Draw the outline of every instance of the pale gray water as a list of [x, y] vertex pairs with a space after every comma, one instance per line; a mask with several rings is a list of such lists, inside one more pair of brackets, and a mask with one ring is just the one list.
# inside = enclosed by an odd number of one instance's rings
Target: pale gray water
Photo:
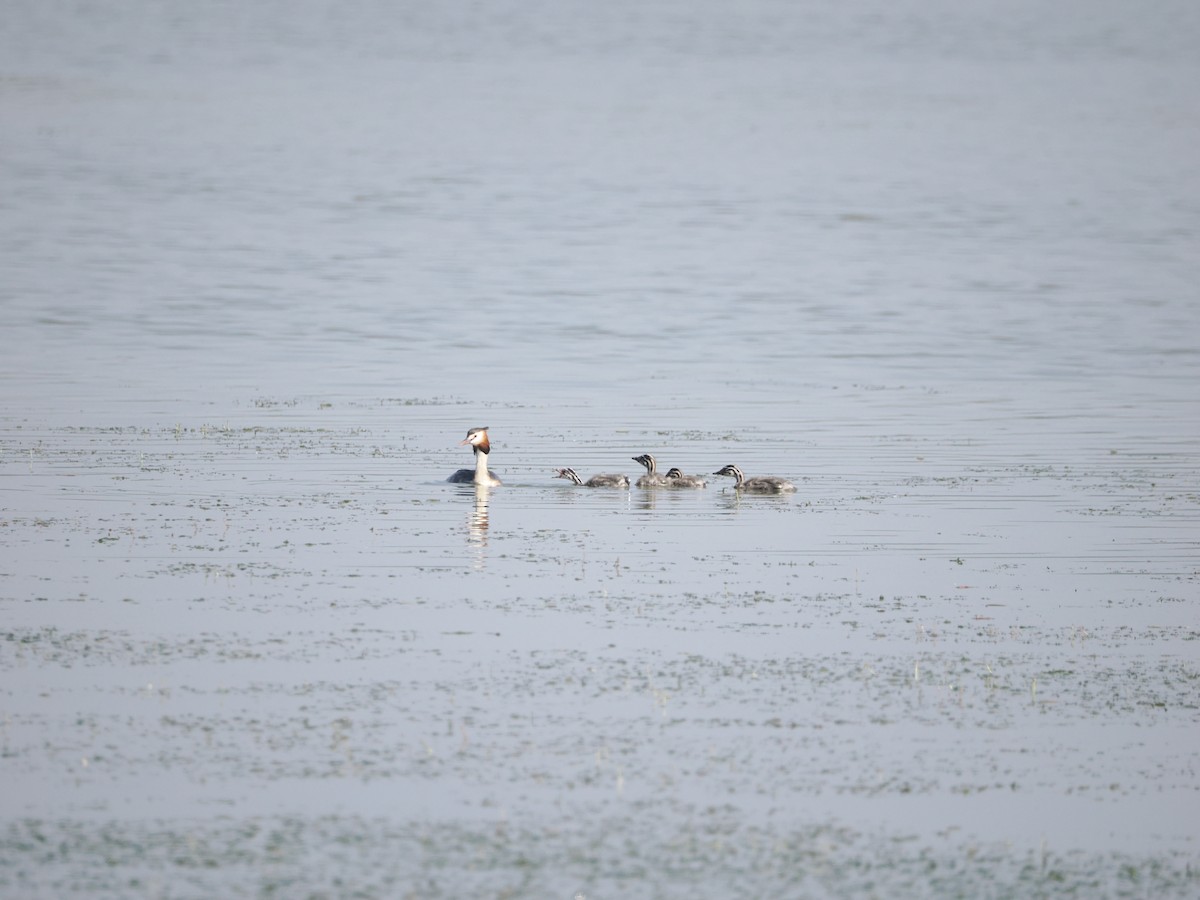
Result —
[[[6, 3], [0, 30], [0, 610], [0, 892], [14, 896], [611, 896], [1192, 895], [1197, 891], [1198, 583], [1200, 579], [1200, 169], [1200, 14], [1193, 4], [650, 4], [330, 5], [309, 1], [244, 5]], [[695, 473], [730, 463], [795, 480], [797, 495], [738, 500], [719, 477], [702, 492], [590, 491], [552, 479], [555, 468], [636, 473], [641, 451]], [[490, 425], [501, 488], [482, 494], [442, 480], [471, 459], [456, 443], [472, 425]]]

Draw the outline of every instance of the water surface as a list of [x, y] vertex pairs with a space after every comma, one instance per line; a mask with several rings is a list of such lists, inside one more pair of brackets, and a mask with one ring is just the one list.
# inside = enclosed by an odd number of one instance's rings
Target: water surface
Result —
[[[1196, 887], [1197, 598], [1200, 500], [1197, 112], [1196, 11], [1178, 2], [1147, 16], [1119, 6], [815, 5], [533, 4], [415, 9], [308, 2], [183, 9], [12, 3], [0, 43], [0, 542], [1, 887], [17, 896], [495, 896], [1194, 895]], [[699, 491], [586, 491], [552, 478], [558, 467], [637, 474], [641, 452], [688, 471], [786, 475], [800, 490], [785, 497], [738, 497], [724, 478]], [[484, 492], [443, 481], [471, 458], [456, 442], [474, 425], [489, 425], [502, 487]]]

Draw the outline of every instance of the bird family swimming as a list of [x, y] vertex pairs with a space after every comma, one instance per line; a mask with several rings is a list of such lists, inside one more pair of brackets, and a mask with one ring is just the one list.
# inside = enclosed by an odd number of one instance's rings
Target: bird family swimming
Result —
[[730, 463], [712, 474], [735, 477], [735, 490], [750, 493], [783, 493], [796, 491], [795, 485], [779, 476], [758, 476], [747, 479], [740, 468]]
[[[472, 448], [475, 460], [475, 467], [459, 469], [446, 479], [451, 483], [473, 483], [477, 485], [496, 486], [503, 483], [488, 467], [490, 445], [487, 427], [470, 428], [460, 446], [469, 444]], [[645, 466], [646, 474], [637, 480], [637, 487], [704, 488], [708, 482], [700, 476], [684, 474], [680, 469], [672, 467], [665, 475], [658, 475], [656, 459], [650, 453], [631, 458]], [[730, 463], [713, 474], [735, 478], [734, 489], [739, 492], [767, 494], [777, 494], [797, 491], [794, 484], [777, 476], [761, 476], [746, 478], [739, 467]], [[584, 481], [573, 468], [559, 469], [555, 477], [569, 480], [578, 485], [589, 487], [629, 488], [630, 480], [626, 474], [608, 473], [595, 475]]]
[[673, 467], [665, 474], [665, 483], [667, 487], [676, 488], [703, 488], [707, 486], [707, 481], [698, 475], [686, 475], [679, 468]]
[[621, 474], [598, 474], [584, 481], [573, 468], [568, 467], [559, 470], [555, 477], [567, 479], [578, 485], [595, 488], [596, 487], [628, 488], [630, 483], [628, 476]]
[[494, 486], [502, 484], [501, 480], [488, 469], [488, 456], [490, 452], [490, 445], [487, 432], [487, 426], [469, 429], [466, 437], [459, 445], [468, 444], [472, 445], [475, 461], [475, 467], [459, 469], [446, 480], [452, 483], [473, 483], [477, 485], [483, 485]]
[[643, 454], [632, 459], [644, 466], [646, 470], [646, 474], [637, 479], [636, 486], [641, 488], [663, 486], [666, 484], [666, 476], [658, 474], [656, 470], [656, 460], [651, 454]]

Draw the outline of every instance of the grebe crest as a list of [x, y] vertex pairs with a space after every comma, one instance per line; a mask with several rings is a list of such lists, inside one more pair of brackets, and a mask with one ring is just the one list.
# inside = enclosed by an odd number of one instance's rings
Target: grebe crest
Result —
[[747, 479], [740, 468], [730, 463], [713, 474], [732, 477], [735, 479], [735, 490], [752, 493], [783, 493], [796, 491], [795, 485], [785, 479], [775, 476], [758, 476]]
[[493, 486], [502, 484], [501, 480], [492, 472], [488, 468], [487, 464], [490, 445], [487, 426], [469, 429], [465, 439], [459, 443], [459, 447], [468, 444], [472, 446], [476, 467], [460, 469], [453, 473], [446, 481], [453, 483], [472, 483]]

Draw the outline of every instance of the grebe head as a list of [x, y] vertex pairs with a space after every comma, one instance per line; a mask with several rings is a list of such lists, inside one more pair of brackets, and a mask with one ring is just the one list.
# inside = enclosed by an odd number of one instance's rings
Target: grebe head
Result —
[[459, 445], [470, 444], [473, 448], [486, 454], [490, 452], [490, 445], [487, 433], [487, 427], [473, 428], [469, 430], [466, 437]]
[[678, 479], [683, 477], [684, 473], [677, 467], [671, 467], [664, 476], [668, 479]]
[[745, 479], [741, 470], [736, 465], [730, 464], [715, 472], [713, 474], [733, 477], [739, 482]]
[[643, 465], [646, 469], [648, 474], [655, 474], [656, 470], [656, 460], [651, 454], [643, 454], [632, 458], [635, 461]]
[[567, 468], [559, 469], [555, 477], [567, 479], [577, 484], [583, 484], [582, 480], [573, 468]]

